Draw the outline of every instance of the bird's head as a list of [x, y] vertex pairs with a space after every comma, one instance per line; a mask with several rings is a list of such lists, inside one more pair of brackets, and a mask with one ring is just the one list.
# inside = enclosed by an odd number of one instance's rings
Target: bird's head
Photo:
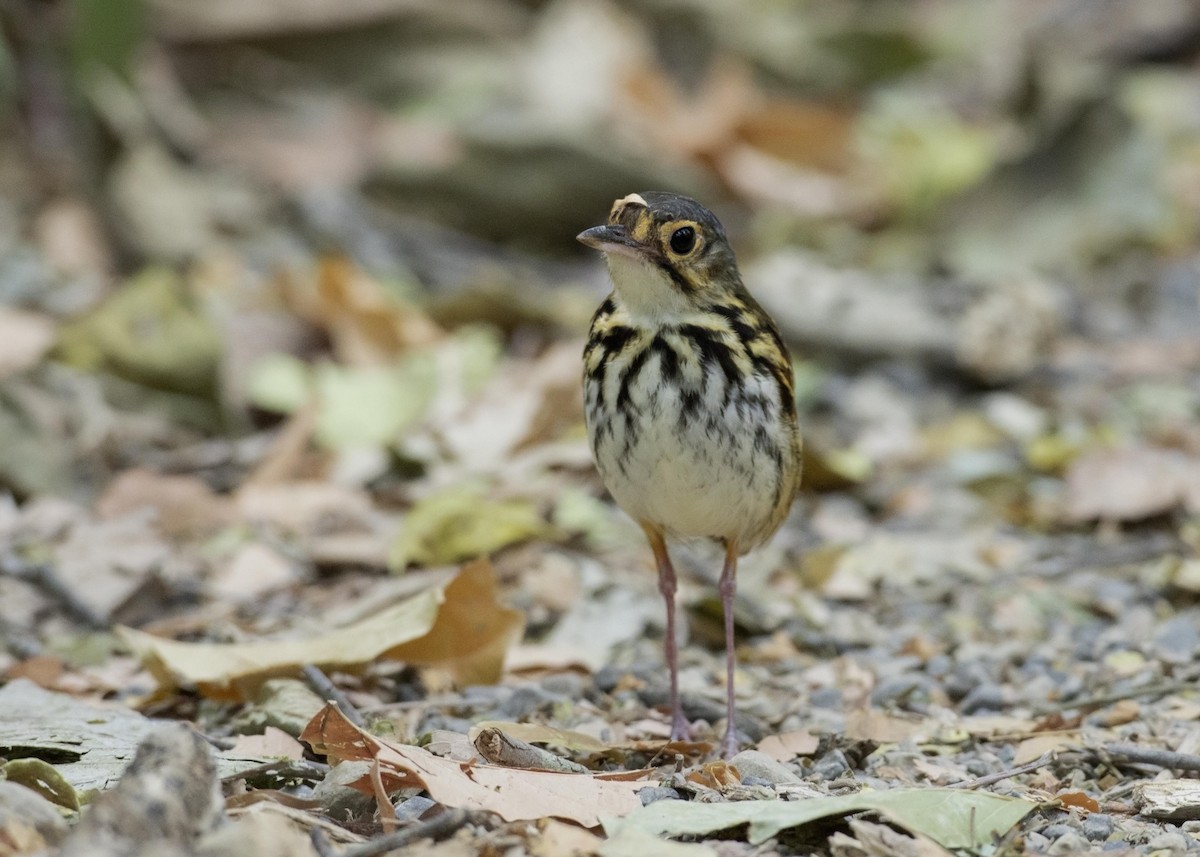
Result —
[[576, 236], [580, 242], [605, 253], [617, 294], [633, 312], [660, 317], [682, 314], [742, 288], [735, 257], [721, 224], [709, 210], [690, 198], [670, 193], [648, 191], [629, 195], [615, 201], [606, 224], [588, 229]]

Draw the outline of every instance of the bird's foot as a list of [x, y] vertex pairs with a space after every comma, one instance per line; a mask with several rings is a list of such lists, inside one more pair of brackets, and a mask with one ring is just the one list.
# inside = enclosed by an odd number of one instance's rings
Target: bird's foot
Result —
[[672, 726], [670, 736], [671, 741], [692, 741], [691, 726], [681, 710], [677, 709], [673, 712], [672, 721]]
[[736, 730], [732, 723], [725, 731], [721, 745], [721, 757], [725, 760], [729, 760], [739, 752], [739, 746], [736, 734]]

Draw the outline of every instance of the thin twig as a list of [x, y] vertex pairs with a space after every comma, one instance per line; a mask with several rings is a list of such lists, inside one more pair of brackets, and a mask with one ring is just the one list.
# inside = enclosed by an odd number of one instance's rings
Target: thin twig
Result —
[[1117, 763], [1136, 764], [1145, 764], [1173, 770], [1193, 772], [1200, 772], [1200, 755], [1190, 754], [1129, 744], [1114, 744], [1103, 745], [1103, 753]]
[[303, 675], [315, 691], [325, 699], [336, 703], [344, 716], [355, 725], [361, 728], [365, 728], [366, 723], [361, 714], [344, 692], [337, 688], [324, 672], [314, 665], [308, 664], [302, 668]]
[[986, 786], [1014, 776], [1031, 772], [1040, 768], [1054, 761], [1055, 756], [1054, 752], [1047, 752], [1037, 759], [1023, 765], [997, 772], [974, 779], [948, 785], [947, 788], [968, 790]]
[[429, 820], [352, 847], [342, 852], [341, 857], [381, 857], [391, 851], [399, 849], [419, 840], [428, 838], [436, 841], [447, 837], [466, 824], [470, 819], [470, 814], [464, 809], [451, 809]]
[[1081, 699], [1071, 700], [1035, 707], [1033, 712], [1040, 716], [1072, 710], [1092, 710], [1125, 700], [1146, 697], [1160, 697], [1176, 692], [1195, 689], [1195, 679], [1185, 681], [1175, 681], [1135, 687], [1122, 691]]
[[103, 630], [109, 628], [110, 624], [106, 617], [102, 616], [80, 598], [68, 584], [60, 578], [52, 566], [45, 564], [33, 564], [27, 563], [7, 550], [0, 557], [0, 574], [31, 583], [53, 598], [74, 618], [93, 630]]
[[1119, 544], [1098, 546], [1090, 544], [1080, 550], [1060, 552], [1039, 560], [1035, 560], [1022, 570], [1026, 573], [1033, 573], [1043, 578], [1056, 577], [1076, 570], [1109, 568], [1142, 562], [1185, 550], [1183, 542], [1174, 536], [1163, 534], [1154, 534], [1146, 538]]

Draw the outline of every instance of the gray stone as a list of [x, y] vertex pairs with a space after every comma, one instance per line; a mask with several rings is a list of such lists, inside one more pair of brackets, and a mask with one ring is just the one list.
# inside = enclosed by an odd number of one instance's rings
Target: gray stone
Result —
[[320, 804], [325, 813], [337, 821], [345, 821], [358, 818], [369, 817], [375, 812], [376, 806], [374, 798], [350, 787], [349, 783], [357, 781], [370, 772], [371, 763], [363, 761], [346, 761], [332, 767], [327, 775], [314, 789], [313, 796]]
[[747, 750], [738, 753], [729, 761], [742, 775], [744, 783], [747, 777], [759, 778], [771, 784], [798, 783], [803, 779], [787, 766], [779, 762], [762, 752], [755, 750]]
[[1074, 829], [1070, 829], [1054, 840], [1045, 853], [1049, 855], [1075, 855], [1089, 852], [1092, 847], [1086, 838], [1078, 831]]
[[1147, 844], [1152, 852], [1169, 852], [1172, 856], [1184, 854], [1187, 850], [1189, 837], [1177, 832], [1164, 832], [1152, 838]]
[[67, 824], [57, 807], [37, 792], [16, 783], [0, 780], [0, 829], [8, 828], [13, 822], [20, 822], [34, 828], [49, 845], [57, 845], [67, 833]]
[[1111, 816], [1103, 813], [1091, 813], [1082, 823], [1082, 831], [1088, 840], [1095, 841], [1104, 841], [1115, 831], [1115, 825]]
[[643, 807], [659, 800], [679, 800], [681, 796], [678, 791], [672, 788], [663, 786], [649, 786], [638, 791], [637, 794], [643, 805]]

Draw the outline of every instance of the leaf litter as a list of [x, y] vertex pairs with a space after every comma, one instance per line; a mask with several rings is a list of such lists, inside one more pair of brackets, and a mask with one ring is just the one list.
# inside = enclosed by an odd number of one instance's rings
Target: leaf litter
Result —
[[[197, 825], [156, 828], [164, 853], [321, 853], [395, 835], [416, 854], [708, 854], [1183, 853], [1197, 848], [1199, 569], [1194, 468], [1200, 452], [1195, 258], [1197, 120], [1188, 3], [1017, 16], [991, 3], [957, 9], [683, 4], [686, 20], [614, 4], [349, 3], [308, 0], [245, 9], [152, 2], [152, 29], [130, 24], [127, 52], [95, 43], [80, 109], [108, 142], [79, 156], [64, 126], [31, 150], [0, 146], [0, 475], [8, 496], [0, 507], [0, 725], [7, 789], [0, 789], [0, 854], [53, 850], [64, 839], [61, 806], [78, 832], [63, 854], [145, 822], [144, 774], [199, 786], [168, 791], [168, 808]], [[591, 469], [578, 393], [580, 336], [605, 287], [601, 267], [564, 249], [620, 192], [670, 184], [712, 203], [727, 220], [748, 281], [793, 345], [809, 460], [807, 489], [773, 545], [748, 561], [738, 584], [738, 730], [745, 751], [728, 763], [711, 759], [723, 693], [712, 554], [702, 545], [680, 545], [683, 703], [695, 740], [668, 742], [660, 599], [637, 528], [613, 508]], [[54, 27], [6, 14], [18, 81], [41, 81], [21, 112], [55, 125], [76, 113], [34, 50]], [[162, 720], [189, 722], [208, 739], [156, 731]]]

